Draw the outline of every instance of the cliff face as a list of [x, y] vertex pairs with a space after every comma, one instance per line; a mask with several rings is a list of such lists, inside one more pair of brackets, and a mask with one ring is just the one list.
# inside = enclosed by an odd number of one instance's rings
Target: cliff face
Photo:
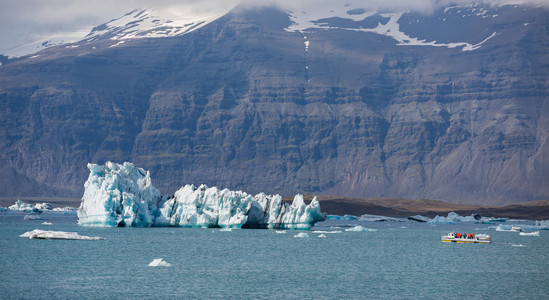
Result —
[[[179, 37], [128, 40], [120, 46], [108, 38], [84, 42], [76, 47], [55, 47], [44, 50], [37, 56], [7, 62], [0, 67], [0, 149], [1, 195], [81, 195], [88, 162], [127, 161], [150, 171], [155, 185], [166, 195], [188, 183], [205, 184], [246, 191], [288, 194], [303, 192], [335, 194], [357, 197], [379, 197], [428, 198], [466, 203], [495, 204], [549, 198], [549, 95], [549, 12], [542, 8], [511, 6], [489, 8], [471, 7], [441, 10], [430, 16], [408, 13], [396, 16], [376, 15], [357, 21], [330, 17], [314, 23], [330, 27], [292, 30], [293, 16], [276, 8], [239, 9], [199, 29]], [[398, 19], [399, 28], [410, 40], [399, 40], [370, 30]], [[435, 45], [411, 45], [415, 37]]]

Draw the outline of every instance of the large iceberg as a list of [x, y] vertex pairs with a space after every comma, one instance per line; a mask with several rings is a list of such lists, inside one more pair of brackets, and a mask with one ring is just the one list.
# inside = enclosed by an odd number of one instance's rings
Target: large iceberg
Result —
[[231, 228], [309, 229], [316, 222], [325, 220], [325, 215], [321, 212], [319, 203], [315, 197], [308, 206], [305, 203], [302, 195], [296, 195], [291, 205], [283, 201], [281, 195], [268, 195], [261, 193], [253, 196], [241, 191], [221, 190], [215, 187], [187, 185], [178, 190], [173, 197], [161, 196], [159, 191], [152, 185], [149, 172], [135, 166], [131, 163], [117, 164], [108, 161], [105, 165], [87, 164], [91, 174], [86, 182], [81, 205], [78, 211], [79, 224], [83, 226], [101, 226], [105, 227], [128, 226], [135, 227], [168, 226], [202, 228], [214, 227]]
[[157, 210], [157, 205], [161, 197], [159, 190], [152, 186], [149, 173], [129, 163], [119, 164], [108, 162], [104, 165], [90, 164], [86, 165], [91, 172], [85, 184], [85, 189], [81, 204], [77, 212], [80, 225], [89, 226], [122, 227], [126, 226], [135, 227], [150, 227], [154, 222], [154, 216]]

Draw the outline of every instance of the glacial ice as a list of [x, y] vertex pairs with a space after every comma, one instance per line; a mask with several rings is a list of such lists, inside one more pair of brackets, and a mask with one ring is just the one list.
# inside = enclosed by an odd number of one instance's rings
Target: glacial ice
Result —
[[165, 261], [161, 258], [156, 258], [158, 259], [155, 259], [148, 264], [148, 266], [155, 267], [159, 266], [164, 267], [170, 267], [171, 265], [171, 264]]
[[261, 193], [253, 196], [241, 191], [221, 190], [215, 187], [187, 185], [176, 191], [173, 197], [161, 196], [159, 191], [152, 185], [149, 172], [135, 166], [131, 163], [119, 164], [108, 162], [104, 165], [88, 164], [90, 174], [86, 183], [81, 205], [78, 210], [79, 224], [83, 226], [97, 226], [104, 227], [127, 226], [135, 227], [168, 226], [200, 228], [261, 228], [284, 229], [309, 229], [316, 222], [325, 220], [325, 215], [321, 212], [319, 202], [314, 198], [309, 205], [304, 204], [303, 195], [296, 195], [291, 205], [283, 201], [281, 195], [268, 195]]
[[24, 212], [41, 213], [45, 211], [50, 212], [60, 212], [67, 213], [74, 212], [75, 208], [70, 207], [58, 208], [54, 208], [52, 204], [48, 203], [38, 203], [34, 205], [30, 204], [18, 199], [15, 203], [7, 208], [7, 210], [14, 211]]
[[357, 226], [350, 228], [349, 228], [344, 231], [349, 232], [366, 232], [368, 231], [373, 232], [377, 231], [376, 229], [366, 228], [362, 226], [358, 225]]
[[26, 237], [32, 239], [53, 239], [74, 240], [105, 240], [101, 237], [82, 236], [75, 232], [53, 231], [48, 231], [36, 229], [31, 231], [30, 231], [20, 235], [20, 237]]
[[119, 226], [148, 227], [152, 225], [154, 220], [153, 216], [157, 210], [156, 205], [160, 199], [160, 192], [152, 186], [149, 173], [140, 168], [136, 168], [132, 163], [119, 164], [108, 162], [104, 165], [90, 164], [86, 165], [91, 172], [84, 186], [85, 189], [81, 204], [77, 212], [80, 226], [101, 226], [110, 227]]
[[357, 220], [358, 218], [358, 217], [351, 215], [347, 215], [347, 214], [342, 216], [336, 215], [327, 215], [327, 220]]
[[447, 217], [439, 216], [438, 215], [434, 218], [426, 222], [429, 224], [455, 224], [461, 222], [473, 222], [481, 224], [492, 224], [496, 222], [505, 222], [508, 220], [505, 218], [494, 218], [480, 217], [479, 215], [473, 214], [470, 216], [461, 216], [454, 212], [450, 212]]

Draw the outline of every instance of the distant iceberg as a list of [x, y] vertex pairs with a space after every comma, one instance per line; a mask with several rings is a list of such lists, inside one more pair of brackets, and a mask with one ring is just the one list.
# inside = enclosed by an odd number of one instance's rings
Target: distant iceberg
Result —
[[492, 218], [482, 217], [477, 214], [473, 214], [470, 216], [461, 216], [454, 212], [450, 212], [447, 217], [439, 216], [438, 215], [434, 218], [426, 222], [429, 224], [454, 224], [462, 222], [472, 222], [480, 224], [492, 224], [498, 222], [505, 222], [509, 219], [505, 218]]
[[83, 226], [118, 227], [136, 227], [167, 226], [201, 228], [217, 227], [226, 228], [260, 228], [283, 229], [309, 229], [314, 223], [325, 220], [325, 215], [321, 212], [319, 202], [314, 198], [309, 205], [304, 204], [303, 195], [296, 195], [291, 205], [283, 201], [280, 195], [266, 195], [262, 193], [252, 196], [242, 191], [220, 190], [214, 187], [187, 185], [178, 190], [171, 199], [163, 195], [152, 185], [149, 172], [135, 166], [131, 163], [119, 164], [108, 162], [104, 165], [88, 164], [90, 174], [86, 183], [81, 205], [78, 210], [79, 224]]
[[348, 216], [347, 214], [342, 216], [336, 215], [327, 215], [327, 220], [357, 220], [358, 218], [357, 216], [349, 215]]
[[52, 204], [48, 203], [38, 203], [34, 205], [30, 204], [18, 199], [15, 203], [6, 209], [11, 211], [28, 212], [37, 213], [39, 214], [43, 212], [59, 212], [68, 213], [73, 212], [77, 209], [70, 207], [58, 208], [54, 208]]

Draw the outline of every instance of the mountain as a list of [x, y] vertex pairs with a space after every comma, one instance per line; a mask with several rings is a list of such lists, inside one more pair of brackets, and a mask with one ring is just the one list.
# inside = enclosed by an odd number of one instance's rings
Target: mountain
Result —
[[150, 170], [154, 185], [164, 194], [170, 194], [185, 184], [204, 184], [245, 191], [289, 194], [302, 193], [333, 194], [351, 197], [397, 197], [413, 199], [427, 198], [454, 202], [492, 205], [549, 198], [549, 97], [549, 12], [545, 7], [524, 5], [487, 6], [480, 4], [442, 8], [429, 15], [415, 12], [373, 12], [361, 7], [341, 5], [337, 7], [300, 9], [238, 6], [225, 15], [191, 21], [171, 21], [141, 9], [97, 27], [79, 42], [50, 47], [31, 55], [3, 61], [0, 71], [0, 178], [1, 196], [81, 196], [87, 175], [86, 163], [133, 161], [134, 165]]

